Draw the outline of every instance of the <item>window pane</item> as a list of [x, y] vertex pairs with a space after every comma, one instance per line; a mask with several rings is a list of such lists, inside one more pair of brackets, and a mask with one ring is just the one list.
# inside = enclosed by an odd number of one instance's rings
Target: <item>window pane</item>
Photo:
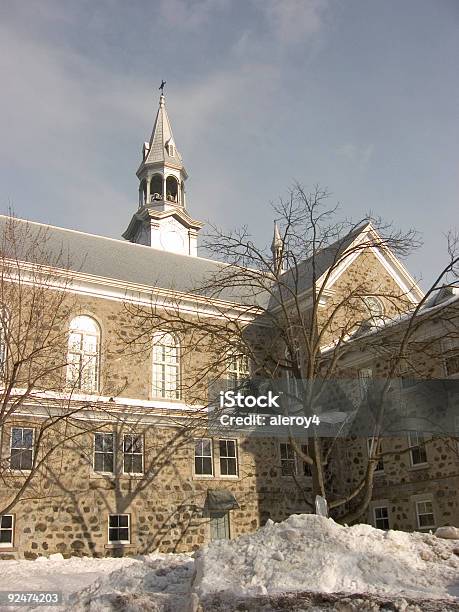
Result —
[[4, 515], [0, 517], [0, 527], [3, 529], [11, 528], [12, 526], [12, 519], [13, 519], [12, 515]]
[[117, 527], [118, 525], [118, 515], [110, 515], [109, 518], [109, 526], [112, 527]]
[[127, 527], [128, 525], [128, 516], [126, 515], [119, 515], [119, 526], [122, 527]]
[[143, 472], [142, 457], [141, 455], [134, 455], [132, 458], [132, 464], [131, 469], [132, 473], [141, 473]]
[[22, 429], [20, 428], [13, 428], [12, 431], [12, 440], [11, 444], [13, 448], [21, 448], [22, 446]]
[[12, 543], [12, 530], [0, 530], [0, 543], [3, 544], [8, 543]]

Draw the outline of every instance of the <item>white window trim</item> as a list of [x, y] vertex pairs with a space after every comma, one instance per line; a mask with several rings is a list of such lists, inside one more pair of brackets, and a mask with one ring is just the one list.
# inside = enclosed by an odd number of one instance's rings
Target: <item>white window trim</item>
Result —
[[[193, 438], [193, 461], [192, 468], [193, 478], [200, 479], [210, 479], [215, 478], [214, 454], [213, 442], [213, 438], [203, 437]], [[212, 473], [210, 474], [202, 474], [196, 473], [195, 468], [196, 453], [195, 444], [199, 440], [206, 440], [210, 441], [210, 445], [211, 453], [210, 457], [211, 461], [211, 465]], [[199, 457], [209, 457], [207, 456], [199, 455]]]
[[[12, 425], [10, 429], [10, 453], [9, 457], [10, 471], [20, 474], [26, 473], [30, 473], [33, 469], [35, 454], [35, 428], [33, 427], [18, 425]], [[13, 441], [12, 436], [13, 429], [32, 429], [32, 467], [29, 469], [20, 469], [11, 467], [11, 454], [13, 449], [12, 444]]]
[[[169, 332], [158, 332], [153, 335], [153, 339], [151, 359], [151, 395], [152, 399], [158, 399], [176, 402], [181, 401], [182, 397], [181, 388], [182, 373], [181, 368], [182, 364], [181, 355], [181, 346], [176, 335]], [[175, 396], [173, 397], [168, 396], [166, 390], [164, 396], [155, 385], [155, 367], [164, 367], [166, 372], [166, 367], [173, 367], [176, 372], [176, 381]], [[170, 347], [170, 345], [162, 344], [161, 339], [168, 335], [174, 340], [177, 353], [177, 360], [176, 365], [169, 364], [163, 361], [155, 361], [155, 344], [162, 346]]]
[[[82, 393], [93, 395], [98, 393], [100, 389], [101, 359], [101, 350], [102, 332], [100, 324], [92, 314], [81, 314], [72, 318], [69, 325], [68, 330], [67, 356], [66, 381], [67, 386], [74, 386], [74, 389]], [[93, 388], [88, 389], [81, 385], [81, 382], [77, 387], [74, 382], [73, 383], [69, 374], [72, 366], [70, 362], [69, 356], [71, 353], [85, 355], [84, 351], [70, 351], [70, 338], [72, 333], [78, 333], [90, 335], [94, 335], [89, 332], [76, 329], [72, 325], [75, 319], [80, 317], [84, 317], [93, 321], [97, 330], [97, 340], [95, 356], [96, 356], [96, 374]]]
[[381, 529], [381, 528], [377, 526], [377, 523], [376, 510], [385, 509], [387, 510], [387, 518], [389, 525], [388, 529], [390, 529], [391, 522], [390, 517], [390, 512], [389, 507], [387, 504], [379, 503], [378, 504], [373, 506], [372, 511], [373, 509], [373, 524], [376, 529]]
[[[218, 473], [219, 478], [226, 479], [234, 480], [239, 479], [240, 475], [239, 474], [239, 453], [238, 442], [236, 438], [225, 438], [221, 437], [217, 439], [218, 443], [218, 449], [219, 453], [218, 460], [218, 467], [219, 475]], [[232, 474], [226, 475], [221, 473], [221, 464], [220, 445], [220, 441], [230, 442], [234, 442], [235, 446], [236, 474]], [[231, 457], [223, 457], [226, 459]]]
[[[280, 470], [280, 476], [283, 478], [289, 478], [298, 477], [298, 456], [293, 446], [290, 442], [283, 440], [279, 440], [278, 445], [278, 451]], [[281, 444], [285, 444], [291, 447], [293, 451], [293, 459], [288, 459], [282, 458], [281, 449]], [[284, 474], [282, 470], [282, 463], [288, 461], [293, 461], [294, 469], [294, 473]]]
[[[93, 435], [93, 457], [92, 470], [94, 474], [109, 475], [113, 476], [115, 474], [116, 458], [116, 434], [112, 432], [96, 431]], [[95, 438], [96, 434], [103, 434], [107, 435], [108, 434], [112, 435], [113, 439], [113, 472], [100, 471], [95, 469], [95, 459], [96, 455], [95, 444]]]
[[[427, 449], [425, 444], [423, 446], [424, 451], [426, 455], [426, 461], [424, 462], [418, 463], [414, 463], [413, 460], [413, 449], [410, 449], [409, 453], [410, 455], [410, 464], [412, 468], [416, 468], [429, 466], [429, 462], [427, 460]], [[412, 443], [411, 436], [412, 434], [416, 434], [418, 438], [420, 432], [414, 432], [414, 431], [408, 433], [408, 441], [409, 447], [415, 446], [414, 447], [420, 446], [422, 445]], [[425, 442], [425, 438], [424, 441]]]
[[[144, 457], [145, 451], [145, 442], [144, 435], [142, 434], [128, 433], [124, 433], [122, 441], [123, 445], [122, 450], [123, 459], [122, 470], [123, 474], [135, 476], [143, 476], [145, 473]], [[124, 445], [124, 440], [127, 435], [136, 437], [141, 438], [142, 442], [142, 451], [141, 455], [142, 459], [142, 472], [126, 472], [124, 469], [124, 460], [125, 456]], [[127, 453], [130, 455], [137, 455], [140, 453]]]
[[368, 386], [368, 382], [366, 381], [372, 380], [373, 376], [373, 372], [372, 368], [366, 367], [367, 368], [362, 368], [358, 370], [359, 390], [361, 399], [365, 399]]
[[[416, 499], [415, 502], [416, 519], [417, 521], [418, 529], [424, 530], [425, 529], [431, 529], [436, 527], [436, 520], [434, 507], [432, 498], [423, 498], [421, 499]], [[430, 503], [432, 507], [433, 524], [424, 526], [420, 526], [420, 515], [418, 506], [422, 503]], [[422, 515], [431, 514], [423, 512]]]
[[[11, 516], [12, 518], [12, 525], [11, 530], [9, 528], [8, 531], [11, 531], [11, 542], [10, 543], [4, 542], [0, 542], [0, 549], [7, 549], [12, 548], [14, 547], [15, 535], [15, 515], [13, 514], [3, 514], [5, 515], [0, 515], [0, 519], [3, 516]], [[8, 529], [2, 529], [5, 531]]]
[[[130, 514], [126, 513], [109, 513], [107, 519], [107, 540], [108, 544], [112, 545], [123, 544], [130, 544], [132, 539], [131, 528], [131, 518]], [[128, 516], [128, 526], [127, 526], [129, 538], [128, 540], [110, 540], [110, 516]]]

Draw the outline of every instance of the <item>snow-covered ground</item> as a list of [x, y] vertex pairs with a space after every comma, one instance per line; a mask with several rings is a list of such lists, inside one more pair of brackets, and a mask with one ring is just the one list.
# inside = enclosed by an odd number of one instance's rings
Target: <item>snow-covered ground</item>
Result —
[[[236, 609], [236, 603], [251, 610], [342, 610], [342, 597], [351, 602], [345, 610], [377, 610], [382, 609], [419, 610], [459, 610], [459, 540], [441, 539], [429, 534], [377, 530], [367, 525], [344, 527], [329, 519], [313, 515], [294, 515], [282, 523], [269, 523], [257, 532], [234, 540], [213, 542], [192, 556], [155, 554], [121, 559], [62, 558], [59, 554], [33, 561], [0, 561], [0, 590], [57, 590], [63, 592], [65, 604], [61, 607], [36, 608], [45, 611], [70, 610], [96, 612], [110, 610], [178, 612], [187, 612]], [[384, 608], [386, 601], [401, 601], [399, 608]], [[420, 608], [403, 600], [424, 600]], [[0, 611], [25, 609], [0, 606]], [[341, 603], [336, 605], [336, 594], [341, 592]]]

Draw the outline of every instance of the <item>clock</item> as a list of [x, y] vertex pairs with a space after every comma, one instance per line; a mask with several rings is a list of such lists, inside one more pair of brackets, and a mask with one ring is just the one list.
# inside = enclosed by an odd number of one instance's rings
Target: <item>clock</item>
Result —
[[164, 250], [179, 253], [186, 253], [184, 236], [179, 232], [176, 229], [170, 228], [161, 233], [160, 241], [162, 246]]

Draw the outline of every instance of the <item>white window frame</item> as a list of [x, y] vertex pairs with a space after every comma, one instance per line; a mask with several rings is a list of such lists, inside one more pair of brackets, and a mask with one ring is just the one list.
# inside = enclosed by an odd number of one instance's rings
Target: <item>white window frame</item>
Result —
[[[115, 471], [116, 459], [116, 435], [112, 432], [98, 431], [94, 432], [93, 439], [93, 471], [98, 474], [109, 474], [113, 475]], [[112, 438], [112, 445], [113, 451], [112, 449], [113, 461], [113, 471], [101, 471], [96, 469], [96, 454], [110, 454], [105, 452], [96, 451], [96, 445], [95, 441], [96, 439], [96, 435], [110, 435]]]
[[[35, 428], [26, 426], [19, 426], [12, 425], [10, 431], [10, 470], [17, 472], [30, 472], [33, 468], [35, 453]], [[32, 431], [31, 462], [31, 468], [17, 468], [11, 466], [11, 459], [13, 447], [12, 445], [13, 443], [13, 429], [20, 429], [22, 430], [26, 429]], [[15, 449], [19, 450], [19, 447], [14, 447]]]
[[228, 385], [229, 389], [237, 389], [242, 381], [246, 380], [250, 375], [250, 365], [249, 356], [235, 352], [233, 353], [229, 352], [227, 359], [227, 365], [226, 372], [228, 380]]
[[[368, 437], [367, 440], [367, 449], [368, 459], [370, 459], [376, 439], [375, 437]], [[383, 458], [380, 458], [377, 463], [376, 466], [375, 470], [375, 474], [380, 474], [384, 473], [384, 462]], [[382, 463], [382, 467], [378, 467], [380, 463]], [[380, 442], [380, 446], [381, 448], [381, 444]]]
[[[415, 501], [415, 506], [416, 514], [418, 529], [431, 529], [436, 527], [436, 522], [435, 513], [433, 505], [433, 500], [428, 498], [423, 499], [419, 499]], [[424, 516], [432, 514], [433, 519], [433, 523], [425, 526], [421, 526], [420, 521], [420, 516]], [[431, 512], [419, 512], [419, 504], [425, 504], [428, 503], [431, 505]]]
[[[85, 314], [74, 317], [70, 323], [69, 328], [69, 334], [67, 354], [67, 368], [66, 377], [67, 385], [83, 393], [95, 393], [99, 391], [100, 385], [101, 331], [100, 325], [94, 317]], [[84, 370], [88, 367], [89, 361], [94, 361], [94, 375], [90, 381], [86, 380], [84, 376]], [[84, 320], [85, 319], [96, 328], [92, 330], [79, 328], [77, 320]], [[95, 338], [95, 351], [90, 351], [85, 348], [85, 341], [90, 338]], [[79, 348], [71, 341], [76, 335], [80, 335]], [[72, 356], [78, 357], [73, 363]], [[79, 375], [75, 376], [76, 367]]]
[[[123, 473], [133, 475], [144, 475], [144, 435], [142, 434], [129, 433], [125, 433], [122, 440], [123, 444], [122, 450], [123, 456]], [[133, 472], [125, 471], [125, 455], [132, 456], [141, 456], [141, 460], [142, 468], [141, 472]], [[125, 437], [130, 436], [137, 438], [141, 440], [142, 449], [140, 453], [126, 453], [125, 448]]]
[[[373, 516], [374, 526], [376, 529], [389, 530], [390, 528], [390, 518], [389, 507], [386, 505], [377, 505], [373, 506]], [[388, 526], [387, 528], [380, 527], [377, 525], [377, 521], [380, 520], [384, 520], [387, 518]], [[386, 511], [387, 517], [379, 517], [376, 516], [376, 512], [377, 510], [381, 510], [383, 509]]]
[[[410, 448], [410, 462], [412, 467], [426, 466], [428, 465], [427, 454], [427, 450], [425, 444], [426, 440], [424, 435], [416, 431], [412, 431], [408, 433], [408, 439], [409, 447], [415, 447], [415, 448]], [[424, 452], [425, 456], [425, 461], [421, 462], [414, 462], [413, 457], [413, 453], [416, 447], [421, 448], [421, 452]], [[419, 444], [419, 435], [421, 435], [423, 439], [424, 444]], [[417, 437], [416, 438], [416, 443], [413, 442], [413, 436]]]
[[[107, 520], [107, 540], [108, 544], [114, 545], [121, 544], [131, 544], [131, 518], [130, 514], [124, 513], [109, 513]], [[110, 527], [110, 518], [115, 516], [119, 517], [122, 516], [126, 516], [128, 519], [127, 530], [128, 528], [128, 540], [110, 540], [110, 529], [125, 529], [125, 527]]]
[[385, 309], [383, 301], [378, 297], [373, 295], [369, 295], [362, 298], [369, 315], [368, 321], [372, 327], [381, 327], [385, 322]]
[[[280, 440], [278, 445], [279, 453], [280, 464], [281, 474], [282, 477], [290, 477], [297, 476], [298, 466], [298, 457], [294, 449], [293, 445], [289, 442], [284, 441]], [[289, 473], [284, 473], [283, 468], [283, 464], [287, 462], [292, 463], [293, 465], [293, 471]], [[285, 445], [287, 448], [287, 456], [290, 452], [288, 449], [290, 448], [292, 453], [292, 457], [288, 457], [284, 458], [282, 456], [282, 445]]]
[[448, 373], [447, 360], [451, 358], [459, 358], [459, 340], [452, 338], [445, 338], [441, 341], [442, 357], [444, 373], [447, 378], [455, 378], [459, 377], [459, 371], [451, 374]]
[[[231, 479], [239, 478], [239, 469], [238, 452], [238, 448], [237, 439], [231, 438], [218, 438], [219, 460], [219, 472], [221, 478], [227, 478]], [[225, 460], [231, 459], [235, 459], [235, 474], [223, 474], [221, 469], [222, 465], [221, 466], [222, 459]], [[233, 442], [234, 446], [235, 456], [222, 455], [220, 445], [221, 442]], [[226, 447], [227, 450], [227, 444]]]
[[[214, 462], [214, 458], [213, 439], [206, 437], [202, 437], [198, 438], [193, 438], [193, 473], [195, 477], [200, 478], [213, 478], [215, 475]], [[211, 473], [202, 473], [196, 472], [196, 458], [208, 458], [210, 457]], [[210, 441], [210, 455], [196, 455], [196, 441]]]
[[[14, 546], [15, 534], [15, 515], [13, 514], [7, 514], [3, 515], [0, 515], [0, 531], [11, 531], [11, 542], [0, 542], [0, 549], [11, 548], [15, 547]], [[11, 519], [12, 523], [11, 528], [5, 528], [1, 526], [2, 521], [3, 517], [11, 517]]]
[[361, 400], [365, 398], [369, 386], [368, 381], [373, 379], [373, 372], [372, 368], [361, 368], [358, 372], [359, 388]]
[[[177, 338], [174, 334], [167, 332], [156, 332], [153, 337], [152, 358], [152, 394], [153, 398], [173, 400], [181, 400], [180, 386], [181, 382], [181, 357], [180, 344]], [[175, 361], [169, 362], [167, 354], [168, 349], [176, 352], [175, 357]], [[169, 381], [174, 381], [174, 385], [169, 389], [167, 387]], [[160, 358], [157, 357], [157, 349], [160, 349], [161, 353]], [[167, 377], [172, 373], [172, 378]], [[169, 342], [170, 338], [173, 342]]]

